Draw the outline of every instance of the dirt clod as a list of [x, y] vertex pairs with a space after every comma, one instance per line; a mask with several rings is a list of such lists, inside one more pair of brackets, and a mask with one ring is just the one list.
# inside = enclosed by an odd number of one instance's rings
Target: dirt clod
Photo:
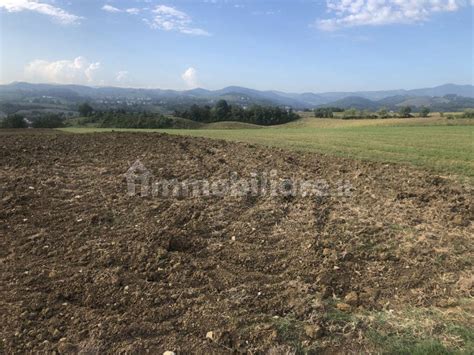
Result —
[[206, 334], [206, 339], [211, 340], [209, 341], [214, 341], [216, 340], [216, 336], [215, 332], [211, 331], [208, 331]]
[[358, 304], [359, 298], [357, 292], [353, 291], [349, 293], [344, 297], [345, 304], [346, 303], [352, 306], [356, 306]]
[[77, 347], [73, 344], [69, 342], [65, 339], [64, 338], [59, 340], [58, 349], [59, 354], [73, 354], [77, 352]]
[[304, 326], [304, 328], [305, 334], [310, 338], [314, 340], [317, 339], [321, 338], [323, 334], [323, 329], [321, 326], [317, 325], [308, 324]]
[[343, 312], [349, 312], [353, 309], [352, 308], [349, 304], [340, 302], [341, 303], [337, 303], [336, 306], [337, 309]]

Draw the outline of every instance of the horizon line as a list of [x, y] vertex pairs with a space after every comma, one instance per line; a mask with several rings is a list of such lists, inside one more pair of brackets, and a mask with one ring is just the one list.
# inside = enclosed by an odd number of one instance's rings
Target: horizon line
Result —
[[364, 90], [352, 90], [330, 91], [315, 91], [293, 92], [274, 89], [254, 89], [254, 88], [236, 85], [230, 85], [217, 89], [207, 89], [202, 87], [198, 87], [189, 89], [171, 89], [155, 87], [142, 87], [124, 86], [102, 85], [91, 85], [80, 83], [59, 83], [37, 82], [39, 83], [24, 81], [13, 81], [9, 83], [0, 83], [0, 86], [7, 86], [17, 84], [42, 85], [69, 86], [78, 86], [91, 88], [93, 89], [110, 88], [128, 90], [126, 89], [139, 90], [159, 90], [163, 91], [186, 92], [198, 90], [202, 90], [210, 92], [218, 91], [233, 87], [238, 88], [252, 90], [262, 92], [279, 92], [287, 94], [317, 94], [340, 93], [362, 93], [393, 91], [406, 91], [426, 89], [432, 89], [450, 85], [463, 86], [470, 86], [474, 88], [474, 83], [466, 84], [446, 83], [433, 86], [417, 87], [413, 89], [398, 88], [394, 89]]

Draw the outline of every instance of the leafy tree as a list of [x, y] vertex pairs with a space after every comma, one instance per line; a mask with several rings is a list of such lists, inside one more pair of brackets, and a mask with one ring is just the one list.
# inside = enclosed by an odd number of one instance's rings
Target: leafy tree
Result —
[[419, 114], [420, 117], [428, 117], [430, 112], [430, 109], [426, 107], [422, 107]]
[[189, 109], [182, 111], [175, 111], [175, 116], [189, 119], [194, 121], [203, 122], [213, 122], [230, 120], [233, 121], [244, 122], [262, 125], [273, 125], [280, 124], [296, 120], [300, 117], [290, 109], [288, 110], [278, 107], [267, 107], [255, 105], [245, 109], [238, 105], [230, 105], [222, 99], [223, 102], [219, 101], [214, 108], [208, 106], [200, 107], [196, 105], [191, 106]]
[[223, 121], [228, 120], [231, 112], [231, 109], [228, 104], [226, 100], [220, 100], [216, 103], [215, 108], [215, 113], [217, 121]]
[[400, 108], [399, 113], [400, 117], [404, 118], [408, 118], [412, 116], [411, 115], [412, 110], [410, 106], [405, 106]]
[[474, 109], [466, 109], [463, 114], [462, 117], [463, 118], [474, 118]]
[[231, 116], [232, 120], [238, 121], [241, 122], [246, 122], [245, 111], [241, 106], [236, 105], [232, 105], [231, 108]]
[[318, 108], [314, 110], [314, 114], [316, 118], [332, 118], [333, 116], [333, 112], [332, 108]]
[[6, 117], [1, 123], [1, 127], [4, 128], [27, 128], [27, 123], [23, 117], [23, 116], [16, 114], [15, 115], [11, 115]]
[[78, 110], [81, 116], [87, 117], [92, 115], [93, 111], [94, 111], [92, 107], [87, 103], [83, 103], [79, 105]]
[[191, 106], [189, 110], [193, 121], [201, 122], [205, 121], [204, 118], [201, 113], [201, 108], [197, 105], [195, 104]]
[[384, 108], [380, 109], [377, 113], [379, 117], [384, 119], [389, 117], [388, 111]]
[[61, 115], [55, 114], [48, 114], [43, 116], [42, 116], [34, 120], [32, 124], [33, 128], [54, 128], [63, 127], [64, 125], [64, 119]]
[[343, 118], [346, 119], [359, 118], [360, 115], [359, 114], [357, 110], [353, 108], [345, 110], [343, 114]]
[[371, 111], [367, 109], [360, 112], [360, 117], [363, 118], [370, 118], [375, 119], [373, 118], [378, 118], [378, 116]]
[[168, 128], [173, 126], [173, 120], [160, 114], [146, 113], [131, 113], [110, 111], [106, 112], [100, 113], [100, 121], [99, 126], [105, 128]]

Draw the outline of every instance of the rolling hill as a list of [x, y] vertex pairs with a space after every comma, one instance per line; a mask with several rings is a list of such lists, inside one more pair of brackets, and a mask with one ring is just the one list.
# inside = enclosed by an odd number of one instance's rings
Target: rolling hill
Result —
[[320, 107], [337, 107], [345, 109], [353, 108], [361, 110], [368, 110], [375, 111], [381, 109], [398, 110], [404, 106], [409, 106], [416, 110], [422, 107], [427, 107], [431, 109], [431, 111], [458, 111], [474, 107], [474, 98], [452, 95], [446, 95], [442, 97], [418, 96], [409, 96], [397, 95], [378, 100], [372, 100], [358, 96], [352, 96], [337, 100], [325, 105], [321, 105]]
[[208, 90], [200, 88], [182, 91], [157, 89], [120, 88], [116, 87], [93, 87], [78, 85], [35, 84], [20, 82], [16, 82], [6, 85], [0, 85], [0, 104], [14, 104], [18, 105], [45, 104], [61, 105], [70, 110], [79, 103], [87, 101], [97, 105], [103, 105], [107, 107], [124, 106], [146, 110], [172, 111], [177, 107], [183, 106], [212, 104], [221, 99], [244, 106], [253, 104], [286, 106], [296, 109], [309, 109], [321, 106], [336, 106], [344, 108], [351, 108], [375, 110], [384, 107], [392, 109], [405, 105], [417, 107], [426, 106], [439, 110], [453, 110], [474, 107], [474, 86], [449, 84], [436, 87], [410, 90], [366, 91], [361, 92], [289, 93], [278, 91], [263, 91], [236, 86], [231, 86], [218, 90]]

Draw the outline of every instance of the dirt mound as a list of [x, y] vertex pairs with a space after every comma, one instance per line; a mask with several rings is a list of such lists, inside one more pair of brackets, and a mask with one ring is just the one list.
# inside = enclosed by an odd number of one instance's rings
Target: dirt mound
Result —
[[[470, 187], [429, 173], [397, 165], [362, 162], [319, 155], [210, 140], [154, 134], [111, 133], [80, 135], [7, 135], [2, 137], [0, 183], [1, 188], [0, 233], [1, 288], [0, 293], [0, 351], [11, 352], [58, 350], [62, 352], [132, 352], [157, 351], [194, 352], [270, 351], [277, 353], [305, 348], [333, 352], [338, 349], [367, 350], [370, 345], [362, 324], [348, 324], [340, 314], [417, 307], [442, 306], [454, 299], [472, 296], [473, 206]], [[282, 179], [304, 179], [348, 180], [352, 186], [350, 196], [297, 197], [267, 196], [217, 196], [178, 198], [128, 196], [124, 173], [138, 159], [157, 177], [172, 179], [221, 179], [236, 171], [240, 176], [275, 169]]]

